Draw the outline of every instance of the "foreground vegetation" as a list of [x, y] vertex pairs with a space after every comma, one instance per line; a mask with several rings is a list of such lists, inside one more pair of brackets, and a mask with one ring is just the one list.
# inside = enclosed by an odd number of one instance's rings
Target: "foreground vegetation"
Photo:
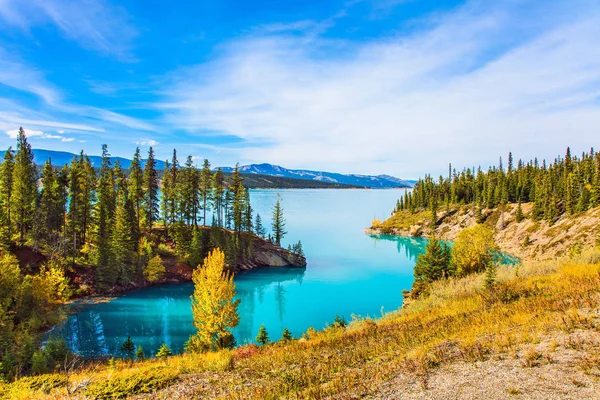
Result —
[[[138, 361], [131, 368], [125, 360], [109, 364], [89, 364], [78, 370], [22, 379], [14, 383], [3, 385], [0, 393], [7, 398], [27, 398], [66, 397], [68, 392], [92, 398], [122, 397], [161, 390], [160, 397], [171, 398], [177, 396], [238, 399], [257, 398], [319, 398], [346, 395], [359, 396], [371, 393], [383, 383], [400, 374], [407, 374], [427, 386], [429, 376], [445, 364], [460, 361], [468, 362], [506, 358], [520, 358], [523, 368], [528, 368], [553, 354], [523, 353], [517, 350], [524, 344], [535, 344], [548, 334], [600, 329], [600, 249], [556, 261], [540, 262], [526, 262], [517, 268], [506, 266], [498, 268], [495, 283], [485, 288], [485, 274], [476, 274], [434, 282], [426, 295], [414, 300], [398, 311], [386, 315], [380, 320], [356, 319], [347, 326], [336, 324], [320, 332], [309, 329], [301, 339], [258, 346], [250, 345], [233, 350], [176, 356], [165, 359]], [[573, 367], [593, 377], [600, 377], [600, 352], [592, 353]]]

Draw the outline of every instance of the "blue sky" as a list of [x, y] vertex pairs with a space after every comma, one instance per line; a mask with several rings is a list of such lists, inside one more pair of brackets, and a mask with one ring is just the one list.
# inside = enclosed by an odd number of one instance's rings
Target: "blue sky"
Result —
[[308, 168], [350, 173], [385, 173], [407, 178], [445, 171], [449, 162], [458, 167], [496, 163], [499, 156], [513, 151], [516, 158], [545, 157], [550, 160], [570, 146], [577, 153], [598, 144], [600, 121], [600, 4], [597, 0], [545, 1], [506, 0], [492, 1], [367, 0], [341, 1], [256, 1], [56, 0], [0, 0], [0, 147], [13, 146], [16, 129], [22, 125], [29, 134], [33, 147], [98, 154], [102, 143], [108, 143], [111, 154], [130, 158], [137, 145], [145, 152], [151, 144], [161, 159], [167, 159], [176, 147], [182, 159], [189, 154], [200, 160], [206, 156], [215, 165], [268, 162], [292, 168]]

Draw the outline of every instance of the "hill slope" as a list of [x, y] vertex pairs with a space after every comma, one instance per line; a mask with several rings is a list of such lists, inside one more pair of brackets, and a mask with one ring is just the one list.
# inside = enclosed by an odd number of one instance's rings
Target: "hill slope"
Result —
[[[574, 246], [593, 247], [600, 232], [600, 206], [572, 216], [563, 215], [557, 219], [553, 225], [549, 225], [546, 221], [536, 221], [526, 218], [520, 222], [516, 221], [517, 204], [508, 204], [503, 212], [498, 209], [486, 209], [482, 211], [483, 222], [495, 230], [495, 241], [504, 252], [525, 259], [545, 260], [567, 255]], [[430, 234], [431, 211], [423, 211], [415, 213], [405, 210], [396, 213], [387, 220], [368, 229], [366, 233], [377, 234], [389, 234], [403, 236], [426, 236]], [[462, 229], [473, 226], [477, 223], [476, 214], [471, 207], [464, 206], [451, 208], [450, 212], [444, 211], [438, 212], [438, 217], [435, 233], [437, 237], [446, 240], [454, 240]], [[522, 205], [523, 212], [528, 217], [533, 206], [530, 202]]]

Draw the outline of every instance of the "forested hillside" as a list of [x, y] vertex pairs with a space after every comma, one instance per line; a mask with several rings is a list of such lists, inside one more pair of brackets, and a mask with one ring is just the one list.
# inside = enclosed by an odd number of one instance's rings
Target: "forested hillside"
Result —
[[175, 151], [160, 182], [152, 147], [142, 168], [140, 150], [136, 151], [127, 175], [118, 162], [111, 164], [107, 146], [103, 144], [100, 168], [95, 168], [83, 152], [69, 163], [57, 168], [48, 160], [38, 175], [31, 147], [22, 128], [18, 133], [16, 151], [7, 150], [0, 166], [0, 380], [54, 368], [56, 364], [64, 361], [65, 343], [50, 345], [48, 352], [39, 350], [40, 332], [58, 322], [61, 318], [59, 306], [70, 297], [112, 292], [117, 288], [131, 288], [164, 281], [168, 266], [192, 269], [200, 264], [212, 249], [221, 248], [230, 269], [235, 270], [238, 265], [255, 266], [269, 253], [278, 264], [306, 265], [300, 242], [286, 250], [279, 247], [286, 232], [282, 208], [278, 199], [270, 234], [260, 216], [254, 213], [241, 174], [235, 169], [228, 179], [222, 171], [211, 171], [209, 160], [205, 160], [201, 170], [194, 167], [191, 156], [181, 166]]
[[[398, 201], [396, 211], [407, 210], [414, 212], [425, 209], [435, 212], [443, 207], [448, 207], [452, 204], [461, 204], [472, 205], [477, 210], [505, 205], [509, 203], [520, 203], [533, 202], [531, 217], [535, 220], [545, 220], [551, 224], [563, 213], [570, 215], [587, 210], [600, 204], [600, 155], [591, 149], [589, 153], [584, 153], [579, 157], [573, 156], [568, 148], [565, 157], [558, 157], [550, 163], [536, 159], [526, 162], [519, 160], [515, 167], [512, 153], [508, 157], [508, 162], [505, 168], [501, 158], [498, 166], [490, 167], [486, 172], [480, 168], [476, 171], [468, 169], [458, 173], [450, 167], [446, 177], [441, 176], [437, 179], [429, 175], [417, 182], [412, 193], [408, 193]], [[522, 218], [522, 211], [518, 218]]]

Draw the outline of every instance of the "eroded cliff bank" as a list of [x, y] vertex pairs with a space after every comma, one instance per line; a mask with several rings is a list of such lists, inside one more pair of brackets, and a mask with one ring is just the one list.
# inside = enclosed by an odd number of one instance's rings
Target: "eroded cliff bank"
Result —
[[[438, 212], [435, 228], [435, 234], [439, 239], [454, 240], [461, 230], [481, 222], [494, 229], [496, 242], [504, 252], [521, 258], [538, 260], [551, 259], [565, 255], [579, 247], [593, 246], [597, 242], [600, 229], [600, 206], [575, 215], [562, 215], [550, 225], [547, 221], [534, 221], [530, 216], [533, 203], [522, 204], [524, 219], [517, 223], [517, 204], [509, 204], [503, 209], [483, 209], [480, 216], [472, 207], [462, 206]], [[431, 212], [425, 211], [414, 213], [407, 211], [400, 211], [381, 223], [375, 221], [372, 227], [366, 229], [367, 234], [383, 234], [403, 236], [430, 236]]]

